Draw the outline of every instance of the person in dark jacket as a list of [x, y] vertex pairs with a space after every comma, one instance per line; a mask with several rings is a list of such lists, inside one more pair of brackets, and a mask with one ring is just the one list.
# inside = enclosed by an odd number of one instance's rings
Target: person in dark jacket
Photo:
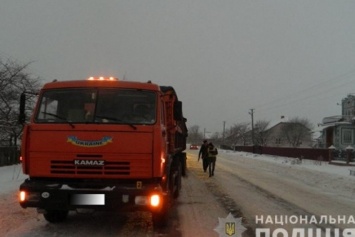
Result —
[[201, 157], [202, 160], [202, 163], [204, 172], [206, 172], [208, 165], [208, 144], [207, 140], [204, 140], [203, 143], [200, 148], [198, 157], [198, 161], [199, 161]]
[[208, 163], [209, 173], [209, 177], [214, 176], [215, 165], [218, 152], [217, 148], [210, 142], [208, 145]]

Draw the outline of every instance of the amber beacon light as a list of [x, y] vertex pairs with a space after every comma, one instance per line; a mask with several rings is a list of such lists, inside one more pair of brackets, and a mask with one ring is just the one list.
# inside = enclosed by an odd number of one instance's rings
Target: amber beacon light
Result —
[[111, 77], [105, 77], [99, 76], [101, 77], [90, 77], [86, 80], [95, 81], [117, 81], [118, 79], [119, 78]]

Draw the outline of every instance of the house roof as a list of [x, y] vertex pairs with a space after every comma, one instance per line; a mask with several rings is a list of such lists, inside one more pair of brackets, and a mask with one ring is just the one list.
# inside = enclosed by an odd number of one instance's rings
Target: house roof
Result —
[[333, 116], [325, 117], [322, 119], [322, 123], [325, 124], [333, 123], [342, 121], [343, 120], [343, 116], [341, 115], [337, 115]]
[[276, 120], [270, 122], [266, 129], [267, 130], [271, 129], [272, 128], [281, 123], [285, 123], [289, 121], [288, 117], [286, 117], [282, 116], [280, 119]]
[[351, 124], [350, 122], [342, 121], [341, 122], [337, 122], [322, 124], [318, 124], [318, 127], [312, 130], [312, 134], [313, 132], [314, 136], [319, 137], [322, 135], [322, 131], [328, 128], [337, 126], [338, 125], [347, 125]]

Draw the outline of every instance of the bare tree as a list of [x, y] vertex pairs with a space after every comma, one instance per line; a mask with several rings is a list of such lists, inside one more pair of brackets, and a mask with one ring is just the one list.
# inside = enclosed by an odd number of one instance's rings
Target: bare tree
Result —
[[227, 145], [234, 145], [241, 144], [245, 145], [247, 140], [248, 123], [237, 123], [239, 124], [235, 124], [230, 128], [226, 131], [226, 136], [225, 141]]
[[256, 122], [254, 128], [254, 134], [255, 138], [254, 138], [257, 145], [266, 146], [270, 133], [270, 132], [268, 129], [270, 122], [265, 120], [260, 120]]
[[[2, 132], [0, 134], [0, 142], [9, 146], [13, 146], [17, 145], [17, 141], [22, 131], [22, 125], [18, 124], [19, 103], [19, 99], [22, 92], [27, 91], [34, 91], [38, 90], [39, 86], [39, 78], [34, 78], [28, 73], [26, 71], [29, 65], [29, 63], [21, 65], [14, 61], [9, 60], [5, 61], [0, 59], [0, 128]], [[33, 100], [33, 96], [28, 97], [29, 101]]]
[[188, 132], [189, 130], [189, 134], [188, 139], [187, 137], [189, 143], [194, 144], [201, 143], [203, 139], [203, 134], [198, 130], [200, 129], [198, 125], [194, 125], [190, 127], [189, 126]]
[[295, 118], [290, 119], [287, 123], [284, 123], [281, 131], [283, 136], [289, 144], [293, 147], [298, 147], [302, 145], [302, 142], [307, 141], [311, 144], [312, 139], [311, 138], [311, 131], [313, 127], [311, 123], [308, 119], [295, 117]]

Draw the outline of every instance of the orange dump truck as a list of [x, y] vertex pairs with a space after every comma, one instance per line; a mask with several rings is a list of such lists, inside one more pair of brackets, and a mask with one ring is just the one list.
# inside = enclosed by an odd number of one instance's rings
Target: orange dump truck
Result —
[[[90, 78], [90, 80], [74, 81], [56, 81], [45, 84], [39, 93], [38, 101], [29, 123], [25, 124], [22, 139], [21, 157], [23, 172], [29, 176], [20, 186], [20, 204], [23, 208], [34, 207], [50, 222], [60, 222], [66, 219], [69, 211], [83, 208], [103, 210], [146, 210], [151, 212], [154, 225], [160, 225], [164, 223], [173, 200], [178, 197], [181, 186], [181, 176], [185, 174], [186, 164], [186, 140], [187, 134], [186, 121], [182, 113], [182, 103], [178, 100], [175, 90], [171, 87], [161, 86], [151, 83], [121, 81], [116, 79]], [[26, 97], [23, 92], [20, 103], [20, 122], [25, 123], [26, 117], [24, 109]]]

